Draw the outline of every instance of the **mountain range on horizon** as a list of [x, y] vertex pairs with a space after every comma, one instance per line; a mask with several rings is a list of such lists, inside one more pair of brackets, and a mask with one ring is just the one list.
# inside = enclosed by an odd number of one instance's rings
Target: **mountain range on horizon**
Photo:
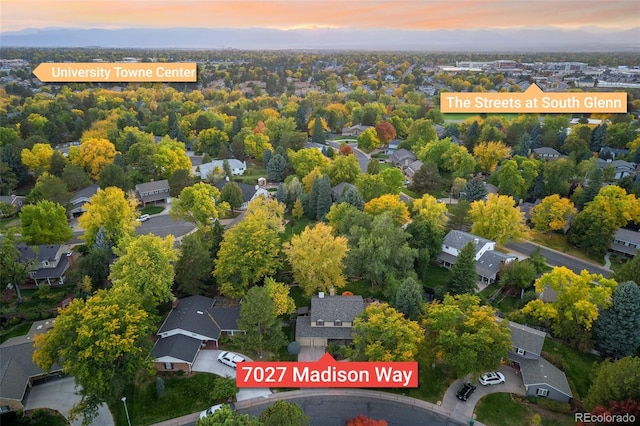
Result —
[[233, 29], [209, 28], [159, 28], [89, 29], [54, 28], [36, 29], [31, 28], [18, 31], [0, 33], [0, 47], [41, 47], [45, 48], [66, 47], [139, 48], [221, 49], [230, 48], [246, 50], [376, 50], [512, 52], [607, 51], [640, 52], [640, 27], [621, 31], [609, 31], [598, 28], [584, 28], [572, 30], [553, 28], [454, 30], [410, 30], [323, 28], [281, 30], [264, 28]]

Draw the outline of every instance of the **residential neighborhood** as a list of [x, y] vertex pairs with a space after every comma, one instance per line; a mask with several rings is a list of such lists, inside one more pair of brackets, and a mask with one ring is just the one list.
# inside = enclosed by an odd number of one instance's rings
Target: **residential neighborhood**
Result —
[[[638, 412], [640, 381], [640, 98], [638, 58], [621, 53], [478, 54], [326, 51], [306, 55], [296, 51], [174, 50], [42, 49], [3, 48], [0, 107], [0, 297], [0, 402], [9, 420], [33, 425], [41, 415], [53, 424], [142, 425], [278, 424], [285, 416], [293, 424], [575, 424], [575, 413], [620, 415]], [[418, 375], [418, 386], [289, 388], [272, 381], [258, 387], [240, 386], [244, 368], [258, 362], [315, 363], [328, 355], [337, 363], [412, 363]], [[520, 93], [535, 83], [544, 92], [624, 90], [628, 96], [628, 113], [445, 113], [440, 108], [440, 92]], [[176, 83], [46, 83], [31, 74], [44, 57], [90, 63], [197, 62], [198, 81]]]

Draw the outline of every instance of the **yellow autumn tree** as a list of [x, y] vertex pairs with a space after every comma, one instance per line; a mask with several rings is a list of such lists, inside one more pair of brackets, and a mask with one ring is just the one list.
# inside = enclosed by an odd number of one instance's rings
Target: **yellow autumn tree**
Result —
[[527, 233], [528, 229], [524, 222], [524, 215], [515, 205], [514, 199], [509, 196], [494, 194], [489, 194], [487, 201], [478, 200], [471, 204], [470, 215], [472, 222], [472, 227], [471, 232], [475, 234], [502, 244], [506, 243], [510, 239], [519, 239], [524, 237]]
[[117, 245], [125, 235], [133, 235], [135, 227], [140, 224], [136, 220], [137, 213], [136, 210], [137, 201], [133, 195], [127, 196], [120, 188], [114, 187], [106, 187], [108, 188], [98, 190], [96, 194], [90, 198], [89, 202], [84, 205], [86, 211], [79, 219], [79, 226], [86, 231], [82, 237], [85, 241], [87, 245], [92, 246], [96, 241], [96, 236], [101, 229], [108, 243], [112, 246]]
[[429, 223], [436, 229], [444, 231], [448, 218], [447, 214], [448, 210], [446, 204], [438, 202], [436, 198], [429, 194], [425, 194], [423, 197], [414, 201], [411, 208], [412, 215], [414, 218], [419, 217], [423, 220]]
[[245, 150], [246, 154], [252, 156], [257, 160], [262, 162], [264, 154], [266, 148], [272, 152], [274, 151], [273, 147], [270, 142], [268, 136], [262, 133], [254, 133], [247, 135], [244, 141]]
[[78, 164], [85, 168], [90, 177], [95, 181], [99, 178], [101, 171], [108, 165], [112, 164], [117, 153], [114, 145], [108, 139], [102, 139], [92, 138], [83, 141], [79, 148], [78, 156], [70, 160], [75, 164]]
[[29, 170], [39, 174], [50, 169], [49, 168], [54, 151], [50, 144], [37, 143], [30, 149], [25, 148], [21, 152], [21, 160], [23, 165]]
[[301, 233], [293, 237], [290, 242], [284, 244], [284, 251], [292, 267], [294, 279], [302, 288], [307, 296], [312, 296], [317, 290], [328, 292], [332, 288], [342, 288], [346, 283], [343, 272], [344, 268], [343, 261], [348, 251], [347, 240], [344, 236], [333, 236], [331, 227], [323, 223], [318, 223], [314, 228], [308, 227]]
[[546, 197], [537, 205], [532, 208], [531, 213], [531, 220], [536, 231], [541, 232], [549, 232], [563, 230], [567, 225], [569, 220], [577, 211], [573, 204], [569, 199], [561, 197], [557, 194]]
[[290, 287], [285, 284], [276, 281], [271, 277], [266, 277], [264, 281], [264, 286], [270, 298], [273, 300], [276, 316], [293, 313], [296, 309], [295, 301], [293, 299], [289, 294]]
[[402, 225], [406, 223], [410, 220], [409, 211], [405, 203], [401, 201], [399, 195], [395, 194], [386, 194], [373, 199], [366, 203], [364, 207], [364, 211], [375, 216], [379, 215], [385, 212], [390, 212], [393, 220], [397, 225]]
[[156, 152], [154, 156], [154, 163], [162, 178], [170, 178], [176, 170], [191, 170], [192, 165], [190, 159], [186, 153], [185, 145], [181, 142], [172, 139], [167, 136], [158, 143]]
[[478, 164], [484, 173], [490, 173], [494, 171], [499, 163], [510, 155], [510, 149], [501, 142], [496, 142], [490, 141], [488, 142], [481, 143], [474, 147], [473, 152]]

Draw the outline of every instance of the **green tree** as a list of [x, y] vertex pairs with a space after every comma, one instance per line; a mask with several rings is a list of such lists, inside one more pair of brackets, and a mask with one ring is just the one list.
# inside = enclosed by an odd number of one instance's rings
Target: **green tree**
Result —
[[221, 200], [221, 195], [219, 190], [215, 187], [204, 182], [200, 182], [194, 185], [184, 188], [180, 194], [179, 199], [172, 201], [170, 214], [173, 219], [181, 218], [189, 222], [195, 223], [199, 229], [205, 229], [210, 227], [212, 223], [212, 219], [217, 219], [229, 209], [229, 205]]
[[50, 160], [49, 172], [54, 175], [60, 177], [67, 163], [67, 159], [61, 152], [56, 150], [51, 157]]
[[43, 200], [48, 200], [61, 205], [66, 206], [71, 199], [71, 195], [66, 185], [63, 180], [46, 172], [44, 172], [39, 176], [33, 189], [29, 193], [26, 198], [26, 202], [33, 203]]
[[407, 139], [400, 145], [406, 145], [406, 147], [415, 152], [419, 152], [419, 149], [431, 142], [436, 141], [438, 138], [435, 127], [432, 121], [427, 119], [419, 119], [412, 122], [408, 130]]
[[367, 173], [358, 175], [356, 180], [355, 185], [358, 191], [362, 196], [365, 202], [370, 200], [381, 196], [389, 192], [385, 184], [383, 179], [379, 174], [375, 175], [365, 174]]
[[527, 289], [531, 286], [537, 274], [537, 273], [534, 263], [527, 259], [523, 261], [515, 260], [506, 265], [502, 271], [500, 277], [500, 284], [515, 287]]
[[244, 201], [244, 196], [242, 190], [238, 184], [234, 182], [227, 182], [223, 187], [220, 194], [220, 201], [228, 203], [231, 209], [237, 209], [241, 207]]
[[287, 154], [290, 162], [298, 178], [301, 179], [308, 175], [311, 171], [318, 167], [321, 170], [326, 170], [330, 165], [330, 160], [323, 155], [318, 149], [314, 148], [300, 149], [299, 151], [287, 150]]
[[526, 195], [526, 187], [524, 178], [521, 175], [518, 164], [515, 160], [507, 160], [502, 162], [500, 169], [496, 173], [499, 184], [499, 189], [501, 194], [510, 195], [516, 197], [522, 197]]
[[481, 306], [479, 297], [467, 294], [455, 296], [446, 295], [442, 302], [436, 302], [426, 305], [425, 319], [423, 325], [426, 332], [426, 343], [430, 348], [430, 357], [435, 361], [443, 361], [459, 378], [471, 373], [494, 370], [507, 355], [508, 351], [512, 349], [511, 334], [506, 321], [496, 321], [495, 309], [490, 306]]
[[244, 219], [235, 226], [225, 232], [217, 257], [213, 274], [217, 281], [221, 292], [227, 296], [239, 298], [243, 297], [250, 286], [266, 276], [271, 276], [277, 271], [281, 264], [280, 254], [281, 248], [281, 242], [279, 234], [284, 230], [283, 222], [284, 206], [275, 200], [269, 200], [259, 197], [250, 203]]
[[22, 235], [26, 243], [30, 245], [59, 244], [65, 243], [69, 241], [73, 238], [73, 232], [67, 222], [66, 211], [64, 207], [50, 201], [44, 200], [32, 205], [25, 205], [20, 212], [20, 217], [22, 229]]
[[466, 293], [474, 293], [477, 289], [477, 275], [475, 261], [475, 246], [472, 242], [468, 242], [462, 249], [457, 257], [455, 264], [451, 268], [447, 289], [450, 294], [455, 295]]
[[553, 161], [549, 161], [545, 163], [543, 173], [545, 195], [558, 194], [562, 196], [567, 196], [569, 192], [569, 180], [574, 175], [575, 165], [570, 159], [561, 158]]
[[469, 211], [470, 213], [470, 203], [466, 199], [460, 198], [457, 204], [449, 205], [449, 219], [447, 223], [447, 229], [450, 230], [454, 229], [459, 230], [464, 230], [469, 228], [470, 222]]
[[320, 117], [316, 116], [312, 128], [311, 135], [312, 143], [325, 144], [326, 140], [325, 132], [323, 124], [323, 120]]
[[101, 171], [100, 176], [98, 183], [99, 187], [104, 188], [112, 186], [120, 188], [124, 191], [128, 191], [131, 187], [130, 177], [125, 173], [125, 170], [119, 165], [114, 163], [107, 166]]
[[289, 170], [289, 165], [287, 161], [283, 156], [277, 153], [272, 156], [267, 166], [267, 179], [272, 182], [283, 182], [287, 174], [288, 168]]
[[354, 206], [360, 210], [363, 210], [365, 203], [363, 198], [355, 187], [347, 186], [343, 191], [339, 198], [338, 203], [347, 203]]
[[203, 294], [204, 290], [212, 283], [213, 260], [210, 249], [211, 241], [206, 239], [204, 233], [200, 232], [197, 232], [187, 235], [182, 239], [180, 253], [175, 264], [175, 280], [178, 290], [189, 295]]
[[174, 263], [177, 259], [178, 252], [174, 247], [175, 238], [171, 235], [161, 238], [151, 234], [147, 234], [124, 240], [118, 247], [114, 247], [114, 252], [118, 257], [111, 267], [111, 272], [109, 277], [113, 284], [112, 290], [126, 294], [131, 300], [135, 300], [148, 311], [155, 309], [158, 304], [173, 300], [172, 287], [175, 273], [174, 268]]
[[426, 279], [431, 262], [435, 259], [442, 249], [442, 243], [444, 239], [444, 231], [431, 223], [419, 216], [407, 225], [406, 231], [410, 236], [408, 240], [409, 246], [417, 251], [414, 268], [420, 278]]
[[343, 273], [344, 267], [343, 261], [348, 250], [346, 238], [341, 236], [333, 236], [331, 227], [319, 222], [314, 228], [308, 227], [301, 233], [292, 237], [290, 242], [284, 244], [284, 251], [291, 265], [295, 281], [300, 285], [306, 295], [310, 296], [318, 290], [328, 292], [332, 287], [341, 288], [346, 284]]
[[370, 151], [376, 148], [380, 145], [380, 141], [377, 134], [375, 128], [371, 127], [362, 132], [357, 138], [358, 148], [366, 151]]
[[462, 190], [460, 194], [461, 199], [463, 199], [471, 203], [475, 201], [481, 200], [487, 196], [487, 191], [485, 182], [479, 179], [470, 179], [465, 185]]
[[331, 197], [331, 187], [329, 178], [327, 175], [323, 175], [322, 178], [313, 183], [315, 187], [317, 182], [317, 193], [315, 201], [315, 206], [316, 220], [325, 220], [326, 215], [329, 211], [331, 207], [333, 201]]
[[602, 362], [595, 373], [595, 377], [587, 395], [584, 401], [587, 408], [593, 408], [599, 405], [607, 405], [612, 401], [618, 401], [631, 400], [636, 401], [640, 400], [640, 357], [626, 357], [614, 362]]
[[403, 314], [385, 303], [372, 303], [363, 312], [355, 318], [353, 328], [353, 341], [349, 353], [349, 358], [354, 361], [368, 361], [391, 362], [414, 361], [418, 354], [419, 348], [424, 338], [423, 332], [418, 323], [405, 318]]
[[290, 403], [283, 400], [279, 400], [262, 412], [259, 419], [263, 426], [308, 426], [310, 423], [310, 419], [299, 405], [295, 403]]
[[513, 198], [495, 194], [490, 194], [486, 202], [480, 201], [476, 201], [471, 204], [470, 215], [473, 223], [471, 232], [475, 234], [495, 241], [501, 244], [505, 243], [511, 239], [519, 239], [523, 237], [527, 234], [527, 228], [524, 222], [523, 214], [515, 205]]
[[246, 414], [241, 414], [231, 409], [229, 405], [225, 404], [211, 415], [197, 420], [196, 425], [199, 426], [218, 426], [222, 425], [227, 426], [261, 426], [261, 422], [257, 419]]
[[541, 203], [533, 207], [531, 213], [531, 220], [534, 225], [534, 229], [539, 232], [549, 232], [563, 230], [567, 225], [569, 220], [577, 212], [570, 200], [561, 197], [557, 194], [552, 195], [544, 198]]
[[380, 162], [375, 158], [371, 158], [373, 159], [370, 159], [367, 165], [367, 168], [366, 173], [373, 175], [378, 174], [380, 171]]
[[281, 320], [277, 317], [274, 303], [265, 287], [260, 287], [254, 286], [247, 291], [240, 309], [240, 317], [238, 321], [238, 327], [247, 333], [238, 336], [241, 347], [253, 350], [257, 350], [260, 356], [265, 349], [276, 353], [280, 348], [286, 344], [286, 338], [283, 332]]
[[410, 277], [405, 279], [398, 288], [395, 295], [394, 308], [398, 311], [405, 315], [405, 317], [411, 320], [416, 320], [422, 311], [422, 305], [424, 304], [423, 295], [423, 291], [421, 287], [415, 279]]
[[640, 287], [633, 281], [621, 282], [613, 293], [613, 301], [611, 307], [601, 311], [599, 316], [594, 325], [594, 335], [596, 342], [596, 346], [601, 352], [614, 357], [634, 356], [640, 347]]
[[354, 183], [360, 172], [360, 168], [358, 160], [355, 155], [338, 155], [332, 162], [327, 172], [330, 178], [331, 185], [334, 186], [342, 182]]
[[15, 289], [18, 303], [22, 303], [23, 299], [21, 294], [20, 287], [34, 266], [32, 262], [26, 262], [22, 260], [21, 252], [18, 248], [19, 241], [16, 239], [17, 229], [9, 228], [0, 241], [0, 268], [3, 272], [0, 275], [0, 283], [4, 287], [10, 285]]
[[602, 169], [596, 168], [589, 173], [589, 177], [588, 181], [576, 203], [576, 207], [580, 210], [582, 210], [586, 204], [592, 201], [599, 192], [602, 187], [604, 179]]
[[126, 197], [124, 192], [120, 188], [112, 187], [98, 190], [95, 195], [91, 197], [88, 203], [84, 207], [87, 211], [78, 219], [80, 227], [86, 231], [82, 237], [88, 246], [93, 246], [96, 241], [96, 236], [101, 228], [105, 234], [109, 246], [113, 247], [119, 244], [122, 239], [126, 236], [133, 236], [135, 227], [140, 224], [135, 220], [137, 213], [135, 208], [138, 201], [131, 197]]
[[71, 163], [68, 163], [64, 168], [62, 172], [61, 177], [63, 181], [66, 185], [69, 190], [74, 191], [88, 186], [91, 184], [91, 180], [87, 174], [82, 167]]
[[113, 255], [110, 247], [100, 247], [94, 246], [89, 252], [81, 257], [78, 267], [81, 276], [87, 276], [90, 278], [92, 287], [97, 288], [103, 286], [109, 274], [109, 270]]
[[129, 297], [106, 290], [100, 290], [86, 301], [80, 298], [74, 299], [68, 307], [60, 311], [53, 328], [46, 333], [38, 334], [34, 341], [35, 351], [33, 357], [34, 362], [44, 370], [49, 372], [54, 363], [61, 365], [63, 372], [74, 377], [81, 400], [71, 409], [71, 417], [83, 416], [83, 425], [89, 425], [97, 415], [99, 406], [104, 402], [116, 405], [126, 386], [131, 384], [139, 371], [149, 367], [150, 341], [147, 337], [155, 331], [155, 327], [146, 311]]
[[632, 281], [637, 283], [640, 282], [640, 256], [636, 254], [636, 256], [632, 259], [627, 261], [615, 269], [614, 278], [619, 282]]
[[168, 180], [168, 182], [170, 189], [170, 197], [178, 197], [183, 189], [194, 184], [194, 179], [191, 175], [190, 170], [186, 169], [179, 169], [174, 172]]

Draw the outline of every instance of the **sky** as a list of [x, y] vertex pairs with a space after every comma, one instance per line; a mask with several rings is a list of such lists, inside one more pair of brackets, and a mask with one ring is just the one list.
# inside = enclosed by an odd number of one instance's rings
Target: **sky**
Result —
[[202, 28], [267, 28], [284, 29], [326, 27], [365, 29], [402, 29], [415, 30], [553, 27], [567, 29], [586, 27], [597, 27], [614, 30], [623, 30], [640, 26], [640, 2], [636, 0], [469, 0], [283, 0], [258, 1], [234, 0], [2, 0], [0, 8], [0, 31], [6, 32], [32, 28], [160, 28], [179, 27]]

